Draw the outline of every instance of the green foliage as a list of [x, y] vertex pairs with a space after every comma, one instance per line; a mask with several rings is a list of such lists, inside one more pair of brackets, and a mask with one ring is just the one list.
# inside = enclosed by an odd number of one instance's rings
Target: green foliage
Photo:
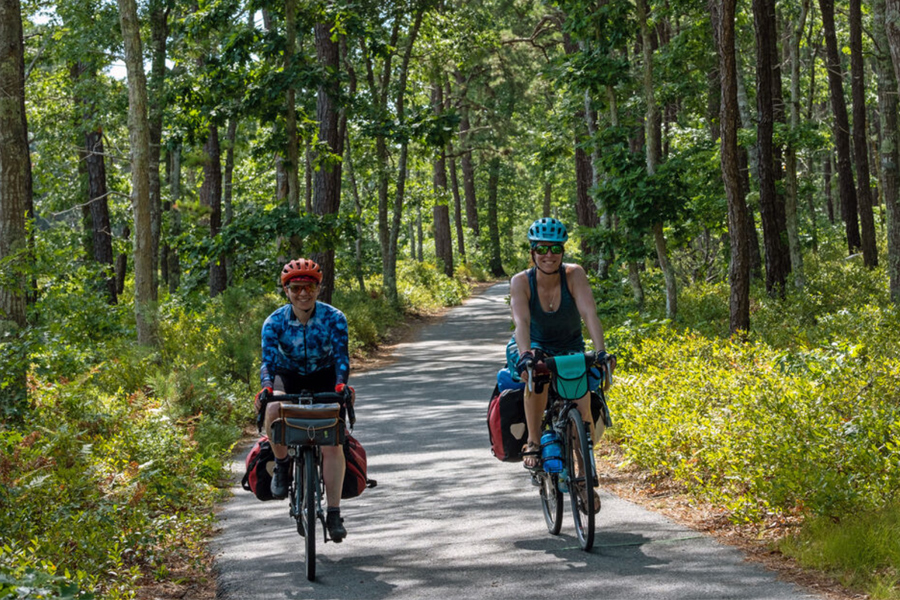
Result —
[[398, 291], [404, 303], [408, 306], [434, 310], [440, 307], [460, 305], [468, 294], [468, 289], [465, 283], [457, 279], [452, 279], [446, 276], [434, 263], [411, 261], [403, 261], [398, 264]]

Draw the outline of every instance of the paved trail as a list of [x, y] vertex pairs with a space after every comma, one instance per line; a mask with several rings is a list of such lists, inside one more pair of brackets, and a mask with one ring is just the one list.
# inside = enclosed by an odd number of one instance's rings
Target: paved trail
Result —
[[[485, 420], [487, 400], [509, 336], [508, 285], [499, 284], [450, 312], [441, 322], [422, 331], [417, 341], [399, 346], [397, 360], [386, 368], [351, 377], [359, 396], [357, 435], [369, 452], [370, 476], [378, 479], [378, 487], [342, 504], [349, 536], [342, 544], [318, 543], [317, 582], [304, 579], [302, 541], [296, 533], [285, 502], [261, 503], [235, 483], [234, 496], [220, 511], [221, 532], [215, 541], [220, 598], [229, 600], [486, 598], [526, 600], [533, 598], [711, 600], [791, 600], [815, 597], [744, 560], [739, 552], [604, 492], [594, 551], [582, 553], [574, 534], [567, 498], [561, 536], [553, 537], [546, 532], [537, 492], [520, 464], [502, 464], [489, 453]], [[232, 466], [238, 480], [243, 468], [243, 455]]]

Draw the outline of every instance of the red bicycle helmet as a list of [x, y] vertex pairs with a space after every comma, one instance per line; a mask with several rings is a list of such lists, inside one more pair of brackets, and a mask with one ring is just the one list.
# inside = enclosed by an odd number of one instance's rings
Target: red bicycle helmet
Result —
[[291, 261], [284, 266], [281, 275], [281, 279], [282, 285], [286, 285], [293, 279], [299, 277], [307, 277], [313, 279], [318, 283], [321, 283], [323, 277], [321, 269], [318, 264], [311, 260], [303, 258], [299, 258]]

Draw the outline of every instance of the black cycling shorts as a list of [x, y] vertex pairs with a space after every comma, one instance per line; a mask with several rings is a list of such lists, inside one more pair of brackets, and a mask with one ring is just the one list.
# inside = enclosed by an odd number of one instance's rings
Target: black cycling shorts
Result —
[[335, 392], [336, 378], [335, 368], [332, 366], [307, 375], [301, 375], [286, 373], [277, 374], [275, 378], [274, 389], [289, 394], [298, 394], [304, 391], [308, 391], [314, 393], [331, 392]]

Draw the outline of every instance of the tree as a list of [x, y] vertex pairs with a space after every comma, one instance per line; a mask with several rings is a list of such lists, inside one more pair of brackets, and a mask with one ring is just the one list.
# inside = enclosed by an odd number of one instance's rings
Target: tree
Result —
[[735, 22], [736, 0], [711, 0], [709, 7], [719, 61], [718, 69], [721, 83], [720, 122], [721, 148], [721, 166], [728, 207], [728, 226], [731, 255], [729, 269], [730, 295], [729, 299], [730, 329], [732, 334], [749, 331], [750, 326], [749, 309], [750, 272], [746, 208], [740, 180], [738, 153], [738, 131], [740, 122], [737, 92], [737, 64], [735, 50]]
[[[333, 35], [331, 31], [336, 25], [334, 16], [323, 17], [315, 26], [315, 36], [316, 56], [324, 75], [318, 87], [316, 115], [319, 145], [313, 160], [319, 169], [315, 172], [314, 195], [314, 212], [319, 215], [335, 214], [339, 211], [341, 187], [341, 160], [345, 135], [342, 125], [338, 81], [337, 77], [340, 64], [340, 49], [337, 32]], [[329, 303], [334, 289], [334, 249], [323, 249], [314, 254], [314, 258], [321, 266], [324, 274], [320, 295], [321, 301]]]
[[3, 276], [0, 282], [0, 351], [4, 358], [4, 372], [0, 372], [0, 414], [7, 415], [16, 413], [24, 404], [26, 397], [26, 378], [27, 358], [24, 345], [17, 339], [26, 325], [26, 311], [27, 269], [29, 253], [26, 231], [26, 218], [31, 202], [31, 169], [26, 120], [23, 35], [19, 0], [0, 0], [0, 265]]
[[882, 129], [882, 140], [880, 150], [882, 166], [881, 170], [883, 195], [888, 215], [888, 269], [890, 295], [894, 304], [900, 306], [900, 151], [900, 128], [897, 115], [898, 105], [897, 93], [900, 80], [900, 0], [874, 0], [873, 7], [875, 18], [874, 28], [876, 41], [879, 89], [879, 100]]
[[777, 58], [775, 4], [773, 0], [753, 0], [753, 10], [757, 44], [757, 111], [758, 115], [757, 142], [759, 150], [759, 197], [765, 249], [766, 277], [766, 290], [771, 295], [783, 295], [789, 267], [787, 250], [782, 237], [782, 225], [784, 221], [784, 208], [776, 191], [776, 171], [780, 171], [780, 164], [776, 164], [774, 140], [775, 106], [775, 87], [780, 88], [780, 78], [774, 77]]
[[132, 194], [134, 230], [133, 236], [135, 284], [135, 295], [134, 306], [137, 325], [137, 339], [141, 345], [155, 345], [157, 341], [157, 311], [153, 298], [153, 274], [151, 212], [149, 192], [149, 141], [148, 100], [139, 24], [135, 0], [118, 0], [121, 27], [124, 43], [129, 96], [128, 124], [130, 133], [132, 180]]
[[864, 264], [871, 268], [877, 266], [877, 257], [876, 236], [872, 205], [866, 125], [866, 112], [863, 51], [862, 42], [862, 29], [861, 0], [849, 0], [849, 7], [851, 82], [853, 122], [853, 146], [857, 180], [857, 196], [862, 247]]
[[[433, 165], [433, 188], [435, 199], [433, 209], [433, 221], [436, 257], [443, 262], [443, 269], [448, 278], [452, 276], [454, 270], [450, 223], [446, 157], [446, 146], [442, 146], [436, 149]], [[436, 81], [432, 87], [432, 105], [435, 116], [439, 117], [444, 110], [444, 100], [443, 95], [444, 87], [441, 81]]]
[[826, 46], [826, 57], [832, 110], [834, 118], [833, 130], [837, 157], [836, 167], [842, 216], [844, 220], [849, 253], [853, 254], [861, 248], [861, 241], [857, 211], [857, 199], [853, 181], [849, 133], [850, 129], [843, 89], [843, 79], [834, 22], [834, 0], [819, 0]]

